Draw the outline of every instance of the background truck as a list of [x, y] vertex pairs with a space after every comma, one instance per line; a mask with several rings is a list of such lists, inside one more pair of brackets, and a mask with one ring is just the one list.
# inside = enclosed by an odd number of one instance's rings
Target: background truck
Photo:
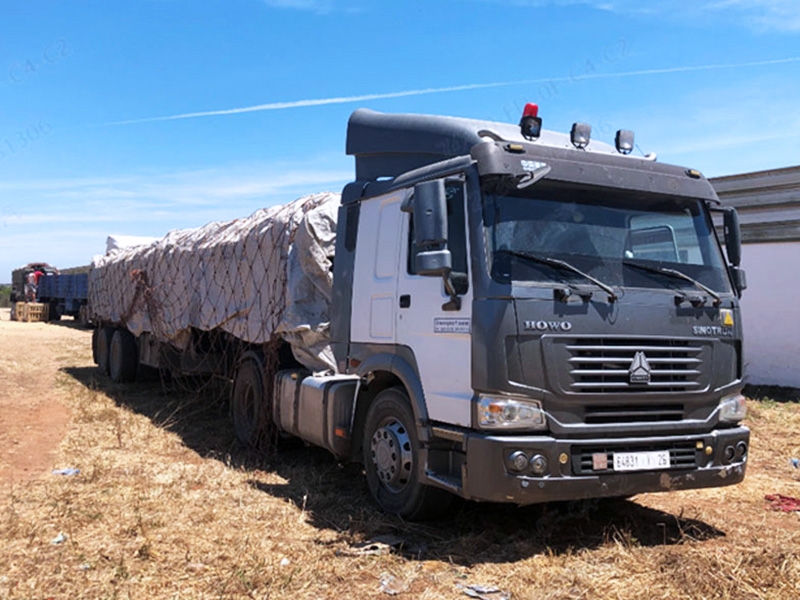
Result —
[[47, 274], [40, 279], [37, 293], [38, 301], [49, 305], [49, 320], [58, 320], [64, 315], [70, 316], [86, 324], [88, 319], [86, 311], [88, 300], [88, 276], [89, 266], [83, 266], [64, 270], [54, 273]]
[[55, 267], [43, 262], [32, 262], [12, 271], [12, 285], [10, 293], [10, 299], [11, 311], [10, 316], [11, 320], [17, 320], [17, 303], [23, 302], [39, 302], [37, 285], [30, 286], [29, 281], [30, 275], [37, 272], [41, 273], [39, 281], [46, 276], [55, 274], [59, 272]]
[[[156, 243], [99, 260], [90, 273], [90, 307], [98, 324], [93, 345], [96, 362], [116, 381], [133, 380], [140, 365], [227, 377], [232, 383], [232, 413], [238, 438], [250, 444], [277, 430], [326, 448], [342, 461], [362, 461], [371, 495], [384, 510], [415, 520], [441, 512], [452, 497], [520, 504], [729, 485], [743, 480], [750, 432], [740, 424], [744, 417], [742, 333], [739, 298], [745, 286], [737, 213], [721, 208], [713, 189], [699, 171], [657, 163], [654, 156], [632, 157], [633, 133], [619, 130], [613, 146], [591, 140], [591, 127], [576, 122], [569, 135], [542, 130], [536, 106], [527, 105], [519, 125], [426, 115], [388, 115], [362, 109], [352, 113], [347, 130], [347, 153], [355, 157], [355, 178], [340, 195], [320, 194], [256, 213], [249, 218], [173, 233]], [[727, 258], [722, 253], [711, 213], [723, 223]]]

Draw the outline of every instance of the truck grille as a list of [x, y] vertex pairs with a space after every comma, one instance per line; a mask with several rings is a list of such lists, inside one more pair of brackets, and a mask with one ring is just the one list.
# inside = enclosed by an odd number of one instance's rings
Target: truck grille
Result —
[[670, 422], [683, 420], [684, 408], [683, 404], [648, 404], [646, 405], [614, 405], [610, 406], [590, 405], [585, 407], [584, 422], [588, 424], [605, 424], [651, 422]]
[[670, 455], [670, 469], [692, 469], [698, 467], [697, 455], [698, 451], [695, 446], [695, 442], [687, 441], [667, 444], [624, 446], [573, 446], [571, 452], [572, 471], [576, 475], [600, 474], [604, 472], [593, 469], [593, 455], [603, 453], [607, 455], [607, 468], [609, 472], [613, 472], [613, 452], [639, 452], [668, 450]]
[[[699, 390], [703, 387], [700, 368], [703, 361], [703, 345], [693, 340], [680, 340], [664, 338], [643, 339], [639, 338], [577, 338], [563, 341], [568, 354], [569, 374], [568, 390], [573, 392], [598, 394], [611, 393], [647, 393], [682, 392]], [[649, 366], [649, 383], [632, 383], [631, 368], [635, 357], [641, 353]], [[677, 411], [679, 406], [670, 406], [657, 408], [661, 415], [654, 420], [671, 420], [668, 415]], [[608, 410], [599, 406], [598, 411]], [[597, 418], [606, 418], [601, 413]]]

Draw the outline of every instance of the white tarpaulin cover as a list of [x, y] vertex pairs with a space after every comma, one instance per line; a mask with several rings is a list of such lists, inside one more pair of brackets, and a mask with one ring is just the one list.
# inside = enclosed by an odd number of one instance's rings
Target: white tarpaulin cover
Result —
[[159, 238], [143, 236], [119, 235], [113, 234], [108, 236], [106, 243], [106, 255], [118, 250], [130, 247], [150, 244], [156, 241]]
[[260, 210], [249, 217], [226, 222], [215, 222], [196, 229], [172, 231], [163, 238], [148, 245], [121, 249], [94, 260], [89, 277], [89, 306], [95, 320], [123, 324], [136, 335], [149, 331], [160, 341], [185, 349], [192, 328], [204, 331], [223, 330], [244, 341], [257, 344], [268, 342], [278, 336], [290, 343], [296, 358], [313, 371], [336, 370], [329, 335], [329, 310], [332, 288], [332, 272], [339, 194], [321, 193], [303, 197], [288, 204]]

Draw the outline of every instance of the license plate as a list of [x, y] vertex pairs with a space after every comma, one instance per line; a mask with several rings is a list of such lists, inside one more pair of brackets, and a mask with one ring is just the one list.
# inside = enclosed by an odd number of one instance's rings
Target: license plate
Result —
[[615, 471], [636, 471], [666, 469], [670, 467], [670, 458], [669, 451], [652, 451], [648, 452], [613, 453], [613, 467]]

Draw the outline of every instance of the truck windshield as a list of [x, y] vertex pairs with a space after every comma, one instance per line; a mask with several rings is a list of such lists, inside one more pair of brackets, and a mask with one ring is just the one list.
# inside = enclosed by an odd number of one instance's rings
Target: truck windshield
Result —
[[[708, 214], [700, 200], [681, 197], [596, 187], [579, 187], [553, 182], [542, 182], [523, 190], [500, 186], [495, 182], [485, 182], [483, 188], [483, 217], [492, 277], [499, 282], [522, 282], [586, 284], [586, 278], [575, 272], [550, 264], [545, 260], [528, 260], [525, 255], [560, 260], [611, 286], [686, 290], [695, 288], [692, 279], [713, 291], [725, 293], [731, 291], [723, 261]], [[686, 275], [689, 279], [672, 276], [666, 270], [674, 270]]]

